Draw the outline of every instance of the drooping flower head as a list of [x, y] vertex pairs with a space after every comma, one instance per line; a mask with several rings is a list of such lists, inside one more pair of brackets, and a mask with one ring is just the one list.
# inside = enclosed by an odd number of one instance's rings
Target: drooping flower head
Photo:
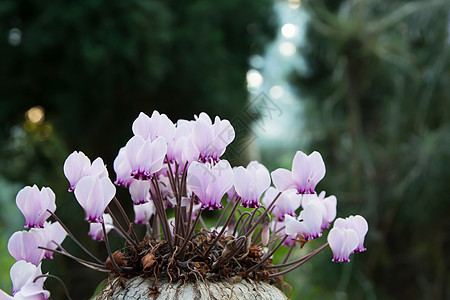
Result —
[[305, 241], [309, 241], [313, 239], [317, 238], [321, 236], [322, 212], [317, 206], [309, 204], [300, 213], [299, 220], [289, 215], [285, 214], [285, 222], [286, 230], [285, 228], [287, 234], [294, 234], [301, 235]]
[[248, 208], [255, 208], [260, 206], [259, 200], [262, 194], [269, 186], [271, 181], [270, 178], [270, 174], [266, 167], [256, 161], [253, 161], [245, 168], [241, 166], [233, 169], [234, 180], [234, 184], [235, 190], [238, 196], [240, 196], [242, 201], [241, 206]]
[[358, 245], [358, 236], [355, 230], [351, 229], [344, 228], [338, 227], [333, 227], [330, 231], [328, 235], [327, 240], [331, 249], [333, 253], [333, 257], [332, 261], [337, 262], [349, 262], [349, 255], [355, 250]]
[[228, 161], [222, 160], [213, 166], [207, 163], [205, 164], [197, 162], [193, 162], [188, 169], [187, 178], [187, 186], [198, 198], [202, 205], [202, 209], [222, 209], [221, 200], [225, 193], [230, 189], [233, 184], [233, 172]]
[[102, 222], [102, 217], [106, 208], [115, 195], [116, 189], [108, 177], [99, 178], [95, 176], [84, 176], [78, 183], [75, 189], [75, 197], [86, 213], [86, 220], [89, 222]]
[[55, 195], [50, 188], [43, 187], [40, 192], [38, 188], [35, 184], [33, 187], [29, 186], [25, 187], [19, 191], [16, 197], [16, 203], [19, 209], [25, 217], [26, 221], [25, 227], [27, 228], [38, 227], [42, 228], [45, 222], [51, 214], [47, 210], [54, 212], [56, 209], [55, 199]]
[[107, 177], [108, 173], [105, 165], [100, 157], [96, 159], [91, 163], [88, 157], [82, 152], [75, 151], [68, 156], [65, 162], [63, 167], [64, 173], [70, 184], [69, 192], [72, 192], [75, 188], [77, 184], [83, 177], [88, 176], [95, 176], [100, 178]]
[[301, 151], [297, 151], [292, 164], [292, 171], [280, 168], [272, 172], [272, 179], [276, 188], [282, 191], [293, 188], [297, 189], [299, 194], [311, 194], [315, 193], [315, 188], [318, 183], [325, 175], [325, 167], [321, 154], [315, 151], [308, 156]]
[[358, 237], [358, 245], [354, 251], [355, 252], [362, 252], [366, 250], [364, 246], [364, 241], [366, 233], [367, 235], [368, 229], [368, 224], [366, 220], [361, 216], [359, 215], [355, 215], [357, 216], [350, 216], [345, 219], [339, 218], [335, 220], [334, 227], [337, 228], [341, 228], [352, 229], [357, 233]]

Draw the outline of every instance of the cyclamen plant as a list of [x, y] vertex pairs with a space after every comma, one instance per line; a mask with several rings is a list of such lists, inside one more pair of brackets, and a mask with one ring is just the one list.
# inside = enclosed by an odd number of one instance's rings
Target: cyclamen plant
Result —
[[[280, 168], [270, 173], [260, 162], [252, 161], [246, 166], [232, 167], [228, 161], [221, 158], [229, 144], [234, 140], [235, 132], [229, 121], [215, 117], [214, 123], [206, 113], [202, 113], [193, 120], [178, 120], [176, 125], [164, 114], [154, 111], [151, 118], [142, 112], [132, 125], [133, 136], [119, 152], [113, 166], [117, 176], [113, 185], [101, 157], [92, 162], [85, 154], [76, 151], [69, 155], [64, 164], [64, 173], [69, 182], [69, 189], [85, 212], [85, 220], [90, 223], [89, 235], [95, 240], [104, 242], [108, 251], [106, 262], [96, 257], [78, 242], [71, 232], [56, 215], [55, 195], [50, 188], [25, 187], [17, 194], [16, 203], [26, 220], [25, 226], [30, 231], [19, 231], [13, 234], [8, 243], [8, 251], [18, 261], [11, 267], [11, 277], [14, 288], [11, 296], [0, 290], [0, 299], [48, 299], [51, 293], [43, 288], [44, 280], [51, 274], [41, 274], [41, 260], [52, 259], [54, 253], [64, 255], [90, 268], [109, 274], [109, 278], [130, 278], [135, 276], [169, 278], [171, 282], [182, 280], [196, 281], [200, 278], [218, 280], [235, 276], [273, 282], [284, 274], [299, 267], [329, 246], [335, 262], [348, 262], [351, 253], [366, 251], [363, 244], [368, 228], [366, 220], [359, 215], [336, 219], [327, 237], [328, 242], [299, 259], [288, 261], [293, 249], [303, 247], [305, 243], [320, 237], [336, 217], [337, 200], [335, 196], [325, 197], [325, 192], [316, 193], [316, 186], [325, 176], [325, 163], [318, 151], [307, 155], [300, 151], [296, 153], [290, 170]], [[116, 196], [116, 186], [128, 189], [134, 206], [134, 221], [132, 223]], [[86, 260], [73, 256], [60, 246], [68, 234], [92, 259]], [[109, 247], [108, 234], [113, 229], [126, 240], [128, 246], [114, 252]], [[214, 228], [208, 228], [202, 218], [202, 210], [223, 210]], [[281, 246], [291, 247], [282, 264], [272, 265], [273, 256]], [[139, 238], [134, 229], [137, 223], [147, 226], [144, 238]], [[112, 201], [121, 213], [122, 223], [110, 210]], [[54, 223], [47, 222], [50, 216], [54, 219]], [[227, 204], [223, 207], [224, 197]]]

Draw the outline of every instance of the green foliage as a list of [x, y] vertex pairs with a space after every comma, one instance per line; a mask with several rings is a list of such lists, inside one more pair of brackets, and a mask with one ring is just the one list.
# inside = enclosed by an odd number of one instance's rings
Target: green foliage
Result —
[[[353, 269], [345, 276], [347, 266], [326, 265], [309, 280], [320, 286], [325, 282], [329, 290], [336, 290], [334, 297], [355, 299], [379, 297], [437, 299], [450, 295], [447, 284], [449, 259], [445, 254], [448, 244], [449, 223], [445, 221], [450, 213], [449, 188], [450, 173], [448, 167], [450, 160], [450, 89], [448, 84], [450, 77], [450, 67], [447, 25], [449, 1], [401, 1], [344, 0], [340, 1], [309, 1], [304, 4], [312, 19], [308, 25], [306, 46], [302, 49], [309, 67], [308, 73], [295, 73], [292, 80], [307, 97], [306, 105], [308, 120], [306, 127], [310, 129], [311, 145], [324, 155], [327, 168], [327, 180], [319, 186], [337, 195], [340, 216], [356, 210], [369, 219], [368, 253], [354, 258]], [[342, 270], [341, 278], [348, 276], [348, 286], [325, 281], [329, 269]]]

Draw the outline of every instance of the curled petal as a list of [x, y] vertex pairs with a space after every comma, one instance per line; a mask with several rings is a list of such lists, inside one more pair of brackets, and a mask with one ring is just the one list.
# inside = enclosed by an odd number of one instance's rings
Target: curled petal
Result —
[[366, 250], [367, 250], [364, 246], [364, 240], [366, 235], [368, 231], [368, 224], [366, 220], [361, 216], [359, 215], [355, 215], [357, 216], [350, 216], [349, 218], [353, 225], [352, 228], [357, 232], [359, 241], [358, 246], [355, 250], [355, 252], [362, 252]]
[[296, 188], [293, 177], [292, 172], [289, 171], [285, 169], [281, 168], [277, 169], [271, 173], [272, 179], [273, 182], [275, 186], [279, 191], [283, 191], [289, 189]]
[[78, 183], [83, 177], [88, 176], [95, 176], [100, 178], [107, 177], [108, 173], [102, 159], [100, 158], [95, 159], [92, 165], [88, 157], [84, 153], [75, 151], [69, 155], [64, 164], [64, 173], [70, 184], [69, 191], [72, 192], [75, 188]]
[[314, 151], [308, 156], [310, 168], [311, 168], [311, 173], [308, 178], [308, 181], [306, 189], [309, 193], [314, 193], [316, 185], [324, 178], [326, 171], [324, 162], [322, 157], [320, 153], [316, 151]]
[[80, 152], [75, 151], [69, 155], [65, 161], [63, 168], [64, 173], [70, 184], [69, 191], [73, 191], [78, 181], [84, 176], [84, 172], [86, 167], [90, 165], [90, 161], [88, 157], [84, 153], [80, 151]]

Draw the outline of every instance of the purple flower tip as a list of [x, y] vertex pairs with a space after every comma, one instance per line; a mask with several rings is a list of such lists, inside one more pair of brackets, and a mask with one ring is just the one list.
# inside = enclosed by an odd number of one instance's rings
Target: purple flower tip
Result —
[[101, 223], [103, 220], [103, 218], [99, 216], [89, 216], [87, 219], [88, 222], [91, 223]]
[[246, 202], [242, 201], [241, 204], [241, 206], [245, 208], [257, 208], [261, 206], [261, 204], [256, 200], [251, 200], [249, 201], [244, 201]]
[[203, 211], [204, 210], [207, 209], [211, 210], [218, 209], [220, 210], [223, 209], [223, 205], [220, 203], [208, 203], [210, 204], [206, 204], [202, 206]]

